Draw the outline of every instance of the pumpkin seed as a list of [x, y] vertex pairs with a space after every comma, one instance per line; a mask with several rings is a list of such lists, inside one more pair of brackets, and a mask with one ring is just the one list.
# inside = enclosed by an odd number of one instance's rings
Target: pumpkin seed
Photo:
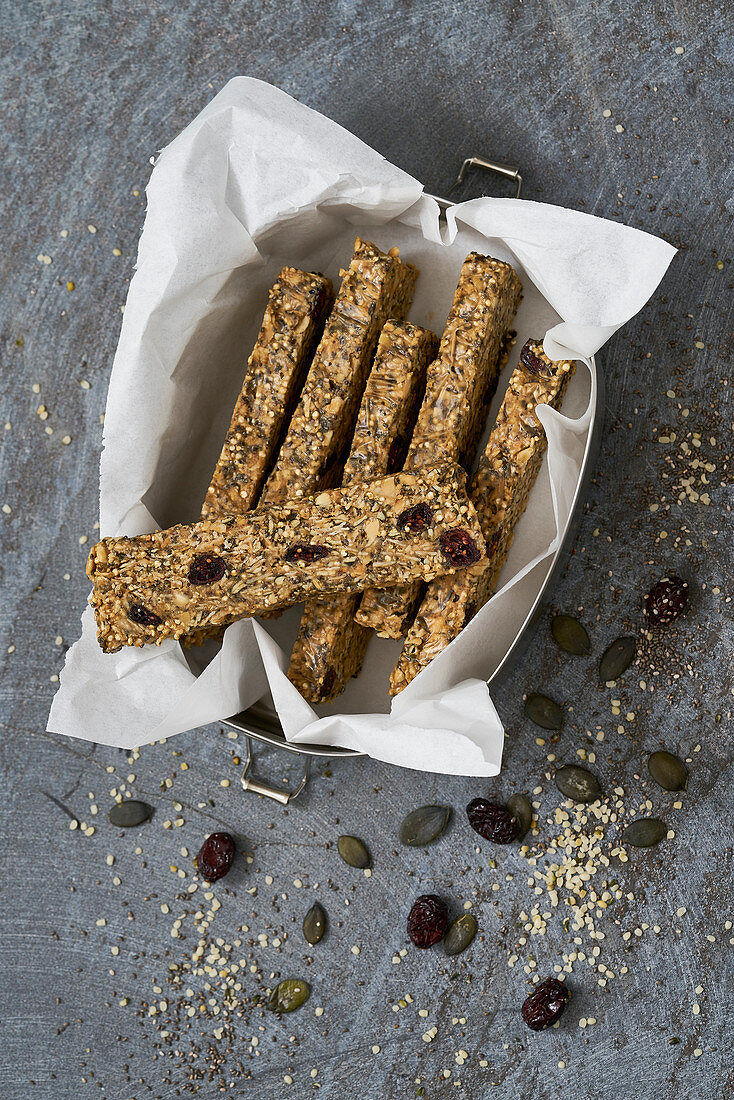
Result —
[[642, 848], [655, 846], [666, 836], [668, 829], [664, 822], [656, 818], [645, 818], [633, 822], [626, 827], [622, 835], [622, 842], [633, 846]]
[[140, 800], [128, 800], [120, 803], [115, 803], [108, 812], [108, 818], [111, 824], [123, 828], [135, 827], [150, 819], [154, 812], [154, 808]]
[[564, 718], [561, 706], [548, 696], [538, 693], [531, 693], [526, 698], [524, 708], [526, 716], [535, 724], [547, 730], [562, 730]]
[[444, 951], [447, 955], [452, 956], [459, 954], [468, 948], [477, 933], [478, 927], [476, 918], [469, 912], [463, 914], [453, 921], [447, 930], [443, 940]]
[[600, 660], [599, 668], [600, 678], [603, 683], [614, 682], [630, 667], [636, 657], [636, 638], [631, 636], [622, 636], [611, 643], [602, 656]]
[[685, 765], [674, 755], [661, 749], [651, 754], [648, 759], [648, 769], [653, 779], [664, 789], [670, 791], [681, 791], [686, 789], [688, 778], [688, 771]]
[[590, 638], [585, 628], [581, 622], [569, 615], [559, 614], [553, 618], [551, 626], [552, 636], [561, 649], [570, 654], [588, 656], [592, 650]]
[[603, 790], [597, 778], [585, 768], [575, 765], [564, 765], [557, 770], [554, 777], [557, 788], [567, 798], [579, 803], [593, 802], [603, 797]]
[[368, 850], [364, 843], [358, 838], [350, 835], [343, 835], [338, 838], [337, 846], [339, 854], [345, 863], [356, 868], [365, 869], [371, 866], [371, 858]]
[[327, 920], [325, 910], [317, 901], [311, 907], [304, 918], [303, 923], [303, 930], [304, 936], [307, 942], [312, 945], [318, 944], [325, 934]]
[[268, 1010], [281, 1014], [293, 1012], [304, 1004], [310, 996], [310, 987], [305, 981], [298, 979], [287, 979], [280, 982], [272, 992], [266, 1004]]
[[402, 844], [410, 846], [422, 847], [435, 841], [445, 830], [449, 822], [452, 812], [451, 807], [442, 805], [424, 805], [409, 813], [403, 820], [400, 827], [399, 836]]
[[516, 838], [521, 841], [529, 830], [532, 823], [533, 811], [531, 803], [527, 797], [521, 794], [515, 793], [509, 798], [506, 805], [507, 810], [510, 812], [516, 824]]

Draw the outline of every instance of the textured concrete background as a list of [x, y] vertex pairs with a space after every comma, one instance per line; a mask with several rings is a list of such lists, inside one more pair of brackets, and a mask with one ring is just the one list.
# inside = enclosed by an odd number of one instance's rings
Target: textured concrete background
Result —
[[[725, 781], [732, 708], [730, 449], [731, 233], [731, 35], [721, 3], [517, 3], [261, 2], [134, 0], [117, 8], [87, 0], [3, 0], [2, 105], [2, 490], [2, 868], [3, 903], [0, 1094], [5, 1100], [219, 1095], [390, 1098], [579, 1097], [723, 1097], [731, 1094], [731, 793]], [[541, 622], [523, 663], [496, 698], [508, 732], [505, 771], [492, 783], [412, 774], [368, 761], [321, 762], [305, 796], [286, 811], [237, 789], [239, 743], [214, 726], [144, 750], [138, 758], [43, 733], [64, 647], [75, 638], [88, 587], [82, 570], [96, 516], [100, 415], [143, 214], [149, 161], [235, 73], [267, 78], [345, 125], [435, 191], [445, 192], [463, 155], [481, 151], [522, 165], [527, 195], [646, 227], [681, 249], [655, 301], [605, 349], [609, 425], [576, 545], [554, 605], [581, 615], [593, 634], [594, 660], [563, 656]], [[540, 842], [559, 797], [548, 777], [550, 750], [565, 761], [586, 750], [608, 791], [620, 784], [628, 807], [648, 799], [676, 836], [612, 869], [625, 895], [597, 926], [605, 932], [600, 958], [618, 975], [604, 987], [600, 972], [580, 960], [567, 979], [575, 994], [559, 1030], [535, 1036], [519, 1020], [531, 956], [544, 976], [574, 944], [557, 912], [542, 935], [517, 948], [525, 912], [538, 900], [526, 883], [533, 870], [515, 847], [492, 852], [466, 826], [462, 807], [472, 796], [539, 789]], [[595, 660], [609, 640], [640, 625], [640, 594], [669, 568], [687, 575], [693, 596], [691, 609], [612, 691], [596, 683]], [[392, 958], [405, 944], [404, 921], [414, 896], [433, 891], [474, 908], [482, 932], [468, 953], [448, 963], [439, 949]], [[206, 899], [190, 862], [204, 836], [215, 827], [231, 828], [249, 855]], [[428, 801], [450, 802], [456, 812], [449, 835], [426, 852], [398, 848], [396, 828], [405, 811]], [[544, 689], [569, 708], [559, 743], [542, 745], [522, 713], [523, 692]], [[314, 992], [299, 1013], [279, 1020], [250, 1005], [258, 992], [286, 975], [307, 977]], [[690, 761], [690, 788], [682, 797], [659, 791], [647, 778], [644, 755], [663, 744]], [[135, 832], [112, 829], [105, 812], [123, 785], [155, 806], [154, 820]], [[344, 830], [366, 838], [375, 859], [371, 880], [341, 864], [332, 845]], [[332, 931], [319, 946], [304, 953], [301, 916], [317, 896], [329, 910]], [[225, 1015], [218, 955], [242, 966], [231, 1028], [217, 1036]], [[184, 972], [205, 921], [214, 948], [203, 977]], [[279, 775], [283, 759], [266, 756], [262, 766]]]

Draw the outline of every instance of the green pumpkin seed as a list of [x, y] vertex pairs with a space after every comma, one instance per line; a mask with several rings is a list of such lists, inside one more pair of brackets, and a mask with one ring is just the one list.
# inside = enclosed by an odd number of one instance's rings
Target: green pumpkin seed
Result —
[[575, 765], [564, 765], [557, 770], [554, 777], [557, 788], [567, 798], [579, 803], [586, 803], [593, 802], [603, 797], [603, 790], [597, 778], [585, 768]]
[[327, 918], [325, 911], [317, 901], [309, 910], [303, 920], [303, 930], [304, 936], [307, 942], [312, 945], [318, 944], [325, 934]]
[[588, 656], [592, 650], [590, 638], [585, 628], [580, 621], [568, 615], [560, 614], [553, 618], [551, 626], [552, 636], [561, 649], [570, 654]]
[[450, 924], [443, 941], [443, 947], [446, 955], [453, 956], [462, 952], [468, 948], [477, 933], [478, 927], [476, 919], [472, 914], [467, 912], [460, 916]]
[[350, 835], [343, 835], [338, 838], [337, 846], [339, 854], [345, 863], [353, 867], [361, 869], [369, 868], [371, 864], [371, 858], [368, 850], [364, 843], [358, 838]]
[[435, 841], [445, 830], [449, 822], [452, 812], [451, 807], [440, 805], [427, 805], [410, 812], [403, 820], [400, 827], [399, 835], [401, 843], [408, 846], [423, 847]]
[[688, 778], [688, 771], [685, 765], [676, 756], [662, 749], [651, 754], [648, 759], [648, 769], [653, 779], [664, 789], [670, 791], [681, 791], [686, 789]]
[[310, 987], [305, 981], [298, 979], [288, 979], [280, 982], [272, 992], [266, 1004], [268, 1010], [281, 1014], [293, 1012], [304, 1004], [310, 996]]
[[145, 822], [151, 818], [154, 812], [154, 808], [140, 800], [128, 800], [113, 805], [108, 813], [108, 818], [111, 824], [118, 827], [125, 828], [135, 827]]
[[526, 698], [524, 708], [526, 716], [535, 724], [547, 730], [561, 730], [564, 723], [563, 712], [559, 704], [549, 697], [539, 693], [531, 693]]
[[626, 827], [622, 835], [622, 842], [637, 847], [643, 848], [655, 846], [666, 837], [668, 829], [664, 822], [656, 818], [645, 818], [633, 822]]
[[522, 840], [531, 827], [533, 814], [532, 804], [527, 797], [521, 794], [513, 794], [507, 801], [506, 808], [511, 814], [516, 824], [516, 839]]
[[631, 636], [622, 636], [611, 643], [602, 656], [600, 660], [599, 668], [600, 678], [603, 683], [614, 682], [630, 667], [636, 657], [636, 639]]

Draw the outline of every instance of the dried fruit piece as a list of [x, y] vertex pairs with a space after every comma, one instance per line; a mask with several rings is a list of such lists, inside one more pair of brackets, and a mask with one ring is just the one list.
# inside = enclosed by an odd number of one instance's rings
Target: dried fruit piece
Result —
[[113, 805], [108, 813], [108, 819], [112, 825], [122, 828], [135, 827], [150, 819], [154, 812], [154, 808], [140, 800], [128, 800]]
[[663, 578], [653, 586], [645, 598], [644, 611], [650, 626], [666, 625], [673, 621], [687, 608], [689, 600], [687, 582], [677, 575]]
[[407, 927], [408, 934], [414, 945], [422, 949], [427, 948], [439, 942], [443, 937], [446, 931], [448, 923], [448, 911], [445, 903], [438, 895], [420, 895], [414, 903], [408, 916]]
[[355, 836], [347, 835], [343, 835], [338, 838], [337, 847], [339, 854], [344, 862], [353, 867], [360, 869], [365, 869], [370, 867], [371, 863], [371, 858], [368, 850], [364, 842]]
[[310, 988], [307, 982], [300, 979], [287, 979], [280, 982], [271, 993], [266, 1005], [267, 1010], [280, 1014], [286, 1014], [294, 1011], [303, 1005], [308, 999], [310, 995]]
[[507, 802], [507, 809], [513, 817], [516, 827], [516, 838], [521, 841], [529, 830], [532, 824], [533, 812], [532, 805], [529, 799], [524, 795], [517, 793], [511, 796]]
[[232, 865], [236, 851], [235, 839], [227, 832], [217, 832], [211, 834], [204, 842], [194, 861], [197, 869], [205, 881], [212, 883], [218, 880], [228, 873]]
[[290, 546], [286, 552], [285, 558], [289, 562], [303, 562], [306, 564], [311, 564], [326, 557], [331, 552], [330, 549], [322, 545], [297, 543]]
[[622, 636], [611, 643], [602, 656], [600, 660], [599, 668], [600, 678], [603, 683], [614, 682], [628, 669], [635, 659], [636, 653], [636, 639], [631, 636]]
[[591, 654], [591, 641], [585, 628], [580, 621], [569, 615], [559, 614], [553, 618], [551, 626], [552, 635], [557, 644], [566, 652], [575, 655], [587, 656]]
[[466, 806], [467, 817], [472, 828], [485, 839], [499, 844], [509, 844], [515, 839], [517, 830], [515, 820], [510, 812], [506, 808], [482, 798], [476, 798]]
[[541, 1031], [551, 1026], [559, 1020], [572, 994], [564, 983], [554, 978], [549, 978], [539, 984], [523, 1003], [521, 1011], [522, 1017], [526, 1024], [534, 1031]]
[[688, 771], [685, 765], [674, 755], [661, 749], [651, 754], [648, 759], [648, 770], [653, 778], [663, 789], [671, 791], [681, 791], [686, 789], [688, 778]]
[[439, 535], [439, 544], [442, 551], [452, 564], [459, 568], [467, 567], [480, 560], [482, 555], [476, 544], [467, 531], [461, 528], [453, 528]]
[[401, 512], [396, 521], [396, 525], [399, 529], [412, 533], [421, 533], [430, 527], [433, 517], [433, 513], [429, 505], [424, 502], [421, 502]]
[[559, 704], [549, 697], [540, 693], [530, 693], [525, 700], [524, 709], [526, 716], [535, 724], [544, 729], [558, 731], [562, 729], [564, 722], [563, 712]]
[[445, 935], [443, 943], [443, 948], [447, 956], [455, 956], [468, 948], [475, 937], [478, 929], [477, 921], [471, 913], [464, 913], [451, 923]]
[[657, 818], [645, 818], [634, 821], [625, 828], [622, 835], [622, 843], [642, 848], [655, 846], [666, 837], [668, 827], [663, 821]]
[[141, 604], [134, 603], [129, 606], [128, 613], [130, 620], [140, 625], [149, 626], [157, 625], [163, 621], [159, 616]]
[[193, 560], [188, 571], [188, 579], [191, 584], [202, 585], [214, 583], [222, 579], [226, 572], [226, 563], [222, 557], [211, 554], [199, 554]]
[[531, 375], [536, 376], [548, 376], [550, 372], [548, 366], [533, 350], [533, 345], [537, 345], [541, 341], [529, 339], [522, 348], [520, 354], [520, 362]]
[[408, 846], [423, 847], [435, 841], [445, 830], [449, 822], [452, 812], [451, 807], [440, 805], [427, 805], [410, 812], [402, 821], [399, 834], [401, 843]]
[[308, 943], [312, 945], [319, 943], [325, 934], [327, 919], [325, 911], [317, 901], [311, 906], [303, 920], [303, 930], [304, 936]]
[[554, 777], [557, 788], [567, 798], [579, 803], [586, 803], [593, 802], [603, 797], [603, 790], [597, 778], [585, 768], [575, 765], [565, 765], [557, 769]]

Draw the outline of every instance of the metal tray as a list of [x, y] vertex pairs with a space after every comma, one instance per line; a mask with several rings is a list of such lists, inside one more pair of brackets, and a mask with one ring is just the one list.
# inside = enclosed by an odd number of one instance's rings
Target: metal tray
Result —
[[[306, 743], [292, 744], [286, 740], [276, 712], [268, 700], [262, 699], [246, 710], [224, 721], [224, 725], [236, 730], [245, 737], [246, 757], [241, 779], [243, 789], [275, 800], [285, 805], [300, 794], [307, 785], [312, 757], [349, 757], [365, 755], [358, 750]], [[490, 687], [499, 683], [517, 663], [528, 642], [532, 628], [548, 601], [558, 577], [563, 568], [576, 533], [583, 503], [599, 449], [603, 426], [604, 404], [604, 390], [603, 379], [592, 356], [592, 394], [593, 410], [588, 440], [579, 479], [570, 514], [561, 542], [547, 575], [513, 641], [499, 664], [487, 681]], [[253, 740], [284, 750], [302, 758], [304, 767], [300, 782], [292, 789], [279, 788], [253, 775], [254, 757]], [[462, 182], [469, 168], [478, 168], [498, 174], [516, 183], [516, 197], [520, 196], [522, 178], [518, 168], [498, 163], [483, 157], [470, 157], [463, 162], [452, 191]], [[455, 204], [450, 199], [430, 195], [444, 211]]]

